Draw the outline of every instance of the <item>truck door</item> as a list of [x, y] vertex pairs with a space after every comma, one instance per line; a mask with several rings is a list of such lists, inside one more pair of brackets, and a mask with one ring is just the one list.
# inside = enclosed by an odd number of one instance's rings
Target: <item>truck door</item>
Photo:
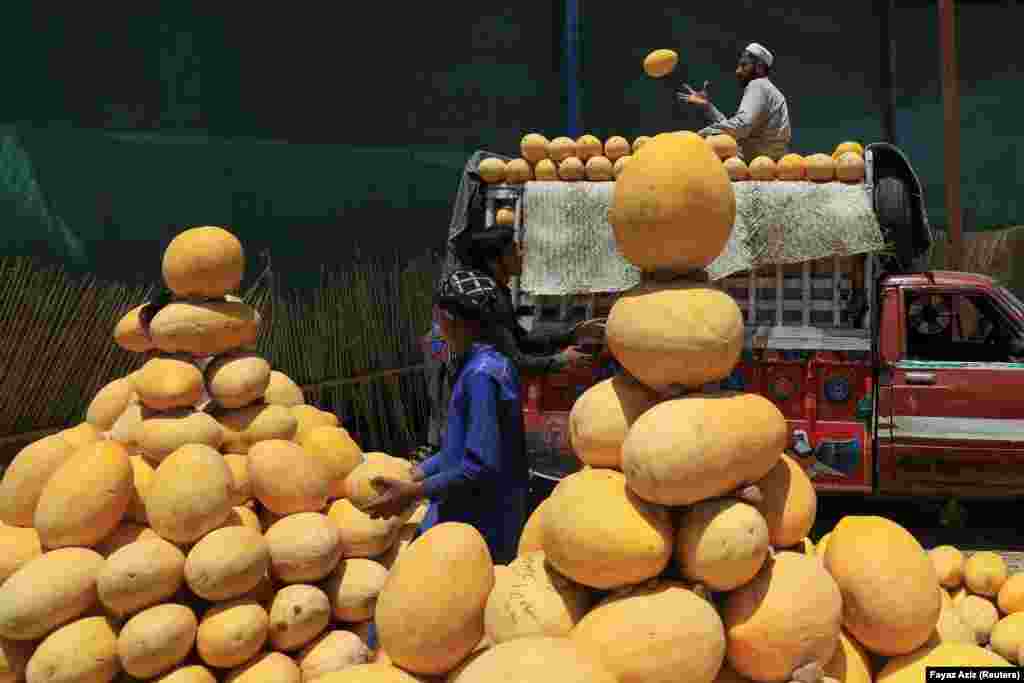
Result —
[[932, 287], [888, 289], [884, 301], [881, 350], [883, 362], [879, 412], [879, 491], [886, 494], [979, 497], [1013, 496], [1024, 493], [1024, 400], [1020, 399], [1024, 384], [1024, 364], [1011, 361], [1011, 341], [1020, 337], [1014, 317], [1001, 301], [985, 290]]

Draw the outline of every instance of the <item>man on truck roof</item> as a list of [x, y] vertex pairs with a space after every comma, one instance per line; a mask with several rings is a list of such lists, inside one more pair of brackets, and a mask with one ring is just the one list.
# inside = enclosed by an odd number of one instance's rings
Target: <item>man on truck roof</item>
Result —
[[737, 140], [740, 157], [748, 163], [758, 156], [767, 156], [776, 161], [787, 154], [792, 135], [786, 98], [769, 79], [774, 62], [773, 54], [759, 43], [750, 43], [741, 54], [735, 73], [737, 78], [745, 87], [739, 108], [734, 116], [727, 118], [711, 103], [707, 90], [709, 84], [705, 83], [703, 91], [695, 91], [688, 85], [684, 85], [682, 91], [677, 92], [677, 99], [701, 107], [710, 125], [697, 132], [704, 137], [723, 133], [728, 134]]

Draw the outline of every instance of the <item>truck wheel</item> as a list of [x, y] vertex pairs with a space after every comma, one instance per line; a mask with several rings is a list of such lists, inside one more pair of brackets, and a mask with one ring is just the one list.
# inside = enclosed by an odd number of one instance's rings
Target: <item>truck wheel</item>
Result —
[[881, 179], [874, 188], [874, 205], [877, 218], [882, 228], [884, 239], [895, 247], [897, 261], [901, 270], [909, 269], [913, 263], [912, 244], [913, 211], [911, 194], [906, 182], [901, 178], [889, 176]]

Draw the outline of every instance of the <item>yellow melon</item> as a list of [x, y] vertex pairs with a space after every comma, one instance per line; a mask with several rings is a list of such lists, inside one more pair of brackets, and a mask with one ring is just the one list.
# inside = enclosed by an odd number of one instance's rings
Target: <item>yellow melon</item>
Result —
[[744, 334], [743, 316], [735, 300], [722, 290], [686, 280], [677, 280], [666, 283], [643, 283], [620, 296], [612, 306], [606, 325], [606, 336], [609, 349], [619, 363], [632, 375], [649, 387], [661, 393], [675, 386], [694, 388], [728, 377], [742, 352]]
[[496, 567], [495, 584], [488, 598], [484, 614], [486, 636], [495, 644], [518, 638], [533, 636], [566, 637], [589, 609], [591, 598], [589, 590], [565, 578], [549, 565], [543, 552], [534, 552], [517, 558], [504, 567]]
[[[571, 138], [564, 136], [559, 136], [549, 141], [547, 145], [547, 157], [557, 165], [568, 158], [576, 156], [576, 142]], [[538, 160], [538, 167], [540, 163]]]
[[595, 155], [588, 159], [585, 166], [585, 175], [587, 180], [597, 182], [613, 180], [613, 164], [608, 158], [601, 155]]
[[678, 64], [679, 58], [677, 51], [669, 49], [656, 49], [648, 54], [643, 61], [643, 68], [645, 73], [652, 78], [661, 78], [673, 72]]
[[185, 580], [194, 594], [208, 601], [222, 601], [242, 596], [256, 587], [270, 567], [270, 549], [262, 534], [246, 526], [230, 526], [212, 530], [190, 549], [184, 568]]
[[278, 652], [261, 654], [230, 672], [224, 683], [263, 683], [270, 680], [276, 683], [300, 683], [301, 675], [297, 665], [290, 657]]
[[818, 153], [809, 156], [805, 158], [807, 179], [814, 182], [829, 182], [835, 179], [835, 163], [829, 155]]
[[547, 153], [549, 142], [545, 136], [537, 133], [528, 133], [521, 138], [520, 147], [520, 151], [523, 158], [534, 165], [547, 157]]
[[646, 136], [642, 135], [634, 139], [631, 150], [633, 155], [634, 155], [647, 143], [652, 139], [650, 136]]
[[839, 644], [832, 659], [824, 667], [825, 676], [833, 678], [839, 683], [873, 683], [873, 669], [869, 655], [859, 643], [845, 632], [841, 630], [839, 638]]
[[751, 505], [732, 498], [720, 498], [697, 503], [685, 510], [680, 518], [676, 542], [676, 560], [683, 576], [717, 591], [729, 591], [746, 584], [759, 572], [769, 552], [769, 529], [762, 514]]
[[957, 589], [951, 593], [951, 602], [954, 607], [958, 606], [959, 604], [969, 593], [965, 586], [962, 586], [958, 589]]
[[113, 380], [100, 389], [89, 404], [86, 414], [86, 421], [101, 431], [107, 431], [111, 429], [114, 423], [127, 407], [130, 401], [137, 396], [132, 380], [125, 377]]
[[310, 585], [294, 584], [283, 587], [275, 596], [269, 612], [270, 620], [270, 641], [275, 649], [287, 652], [300, 649], [321, 634], [330, 622], [331, 609], [327, 595], [320, 588]]
[[585, 175], [585, 169], [584, 162], [575, 156], [571, 156], [562, 160], [558, 166], [558, 175], [561, 180], [568, 181], [578, 181], [584, 179]]
[[741, 159], [737, 157], [732, 157], [724, 161], [723, 165], [731, 181], [736, 182], [748, 180], [751, 178], [751, 173], [746, 163]]
[[225, 454], [223, 457], [232, 474], [232, 481], [231, 498], [233, 506], [240, 506], [252, 499], [252, 488], [248, 470], [248, 456], [241, 454]]
[[245, 351], [237, 351], [215, 357], [205, 369], [206, 388], [211, 398], [224, 408], [239, 408], [261, 399], [269, 388], [271, 369], [270, 364], [256, 353]]
[[777, 464], [788, 439], [788, 428], [782, 414], [772, 402], [759, 395], [734, 392], [721, 392], [713, 394], [693, 394], [660, 403], [640, 416], [633, 425], [623, 445], [622, 467], [631, 490], [645, 500], [665, 505], [685, 505], [724, 495], [744, 485], [759, 481]]
[[213, 300], [200, 302], [179, 301], [168, 304], [153, 317], [149, 328], [155, 347], [166, 353], [187, 353], [199, 356], [217, 355], [237, 348], [255, 343], [258, 335], [260, 316], [253, 308], [242, 302]]
[[278, 405], [291, 406], [304, 404], [304, 397], [301, 388], [290, 378], [280, 371], [272, 370], [270, 374], [270, 379], [263, 397], [264, 402], [271, 405]]
[[569, 416], [569, 437], [571, 446], [576, 456], [584, 463], [596, 467], [621, 468], [621, 448], [630, 427], [639, 416], [658, 402], [659, 396], [629, 375], [621, 374], [610, 379], [604, 380], [587, 389], [574, 403]]
[[134, 455], [129, 458], [132, 471], [132, 495], [123, 519], [143, 525], [148, 523], [145, 510], [144, 498], [152, 479], [155, 469], [145, 458], [139, 455]]
[[626, 166], [632, 159], [632, 155], [626, 154], [615, 160], [612, 171], [613, 177], [617, 179], [620, 175]]
[[500, 207], [495, 213], [494, 221], [496, 226], [509, 227], [514, 225], [515, 219], [515, 212], [511, 208], [505, 207]]
[[[1024, 612], [1024, 573], [1017, 573], [1008, 577], [1001, 587], [997, 595], [997, 605], [1000, 611], [1005, 614], [1012, 614], [1020, 612]], [[0, 580], [2, 580], [2, 574], [0, 574]]]
[[323, 509], [327, 502], [330, 481], [328, 468], [321, 459], [310, 455], [300, 446], [289, 441], [279, 440], [260, 441], [252, 447], [248, 453], [250, 479], [254, 496], [267, 508], [282, 515], [300, 512], [315, 512]]
[[832, 532], [828, 532], [821, 537], [818, 542], [816, 546], [816, 555], [823, 558], [827, 549], [828, 543]]
[[343, 497], [346, 493], [345, 480], [362, 462], [362, 451], [343, 427], [319, 426], [306, 431], [298, 441], [308, 454], [321, 461], [327, 469], [329, 485], [328, 494], [334, 498]]
[[950, 589], [958, 588], [961, 584], [963, 579], [964, 556], [958, 549], [950, 545], [940, 545], [930, 550], [929, 555], [941, 585]]
[[1024, 614], [1015, 614], [1005, 617], [997, 622], [990, 635], [990, 644], [993, 651], [1012, 663], [1019, 664], [1019, 654], [1024, 641]]
[[141, 414], [141, 420], [136, 430], [138, 448], [147, 459], [157, 463], [161, 462], [172, 453], [184, 445], [199, 444], [215, 450], [220, 447], [224, 440], [225, 434], [221, 425], [206, 412], [183, 408], [160, 412], [143, 407]]
[[153, 342], [142, 325], [139, 315], [145, 304], [131, 309], [123, 315], [115, 326], [113, 337], [116, 344], [121, 348], [128, 351], [138, 353], [146, 353], [154, 348]]
[[35, 511], [40, 496], [48, 480], [74, 453], [75, 449], [59, 434], [53, 434], [33, 442], [21, 449], [7, 466], [0, 481], [0, 521], [11, 526], [32, 527]]
[[486, 183], [496, 184], [504, 182], [506, 169], [506, 162], [496, 157], [489, 157], [482, 160], [478, 167], [478, 172], [482, 180]]
[[555, 181], [559, 180], [557, 163], [552, 160], [546, 158], [537, 162], [533, 167], [534, 176], [537, 181]]
[[769, 157], [765, 156], [758, 156], [748, 163], [748, 167], [751, 180], [759, 181], [772, 181], [776, 180], [778, 173], [777, 163]]
[[133, 383], [140, 401], [146, 406], [154, 410], [162, 411], [193, 406], [201, 400], [203, 393], [203, 374], [194, 364], [181, 357], [157, 357], [149, 360], [135, 375]]
[[181, 666], [154, 680], [158, 683], [216, 683], [217, 679], [209, 669], [201, 665], [195, 664]]
[[261, 605], [251, 600], [241, 599], [214, 604], [203, 616], [198, 626], [196, 643], [198, 655], [206, 665], [221, 668], [226, 668], [241, 665], [257, 655], [267, 640], [269, 633], [269, 615]]
[[144, 413], [152, 414], [151, 410], [144, 407], [137, 399], [137, 394], [136, 398], [129, 402], [124, 411], [115, 421], [110, 430], [108, 437], [126, 446], [136, 446], [141, 438], [141, 428]]
[[478, 530], [467, 524], [449, 522], [434, 526], [413, 542], [395, 564], [378, 598], [375, 617], [380, 644], [396, 665], [415, 673], [434, 675], [447, 673], [472, 651], [484, 635], [484, 612], [487, 599], [495, 583], [493, 566], [486, 542]]
[[448, 683], [489, 683], [493, 681], [514, 681], [518, 683], [548, 683], [553, 680], [562, 683], [616, 683], [617, 678], [598, 661], [582, 652], [573, 642], [565, 638], [539, 637], [528, 637], [505, 642], [480, 652], [454, 670], [448, 678]]
[[934, 630], [924, 647], [928, 647], [943, 642], [956, 642], [972, 644], [977, 644], [977, 638], [974, 629], [965, 622], [958, 609], [953, 608], [951, 603], [948, 607], [944, 604]]
[[379, 555], [373, 558], [386, 568], [390, 570], [397, 558], [406, 550], [408, 546], [417, 535], [419, 528], [419, 524], [407, 523], [400, 527], [394, 542], [386, 551]]
[[188, 444], [176, 450], [159, 464], [156, 470], [145, 500], [147, 514], [151, 527], [162, 537], [175, 543], [193, 543], [218, 527], [228, 518], [231, 512], [231, 473], [222, 456], [210, 447], [199, 444]]
[[58, 434], [73, 447], [76, 451], [94, 444], [101, 439], [100, 432], [91, 424], [87, 422], [82, 422], [74, 427], [61, 430]]
[[[345, 495], [357, 508], [362, 509], [379, 496], [381, 491], [371, 483], [375, 477], [384, 477], [398, 479], [405, 481], [412, 481], [412, 466], [410, 462], [400, 459], [390, 457], [386, 460], [372, 461], [368, 460], [354, 468], [346, 479], [344, 487]], [[411, 509], [406, 512], [411, 514]]]
[[171, 670], [185, 659], [194, 645], [198, 624], [195, 614], [188, 607], [178, 604], [162, 604], [147, 609], [137, 614], [127, 621], [119, 632], [117, 643], [117, 654], [124, 671], [134, 677], [142, 679], [152, 678]]
[[893, 657], [882, 668], [875, 678], [876, 683], [918, 683], [926, 680], [926, 669], [930, 667], [1013, 667], [1010, 663], [998, 655], [975, 645], [959, 643], [942, 643], [935, 646], [914, 651], [905, 655]]
[[755, 505], [763, 515], [769, 527], [771, 545], [775, 547], [787, 547], [795, 545], [809, 533], [814, 523], [817, 509], [817, 497], [813, 484], [799, 463], [788, 455], [782, 454], [780, 460], [766, 476], [757, 482], [763, 500]]
[[990, 635], [999, 619], [998, 610], [990, 600], [977, 595], [968, 595], [960, 601], [954, 609], [963, 621], [974, 633], [976, 641], [979, 645], [984, 645], [989, 642]]
[[964, 583], [971, 593], [988, 597], [995, 597], [1007, 579], [1008, 573], [1006, 562], [999, 554], [989, 551], [980, 551], [972, 554], [965, 563], [963, 571]]
[[591, 158], [603, 154], [603, 146], [600, 140], [595, 136], [591, 134], [584, 134], [576, 140], [576, 155], [582, 162], [586, 162]]
[[120, 668], [115, 627], [109, 620], [101, 615], [78, 620], [63, 626], [47, 636], [38, 646], [27, 663], [25, 674], [25, 683], [111, 683]]
[[852, 141], [848, 141], [839, 144], [831, 155], [834, 160], [840, 158], [843, 154], [851, 152], [863, 157], [864, 153], [864, 147], [858, 142]]
[[858, 154], [851, 152], [847, 152], [838, 157], [835, 162], [835, 172], [837, 180], [846, 183], [858, 183], [863, 181], [865, 177], [865, 163], [863, 158]]
[[722, 610], [728, 641], [728, 662], [737, 672], [755, 681], [773, 683], [789, 680], [794, 671], [810, 663], [826, 666], [833, 657], [839, 644], [843, 605], [843, 598], [835, 581], [816, 558], [792, 552], [780, 552], [768, 561], [753, 580], [728, 595]]
[[296, 418], [297, 424], [296, 431], [294, 437], [296, 440], [300, 440], [305, 432], [318, 426], [330, 426], [337, 427], [339, 424], [337, 416], [333, 413], [322, 410], [314, 406], [308, 405], [300, 405], [291, 407], [291, 414]]
[[25, 563], [0, 585], [0, 637], [18, 640], [31, 640], [40, 638], [54, 629], [78, 617], [94, 606], [97, 602], [96, 579], [103, 565], [104, 559], [96, 552], [86, 548], [63, 548], [47, 552]]
[[441, 677], [415, 676], [392, 665], [384, 653], [380, 652], [374, 662], [367, 664], [359, 664], [340, 671], [333, 672], [320, 679], [321, 683], [434, 683], [445, 679]]
[[109, 534], [118, 526], [134, 494], [132, 466], [127, 451], [117, 442], [103, 440], [80, 450], [57, 469], [42, 491], [34, 516], [34, 528], [38, 531], [43, 547], [93, 546]]
[[149, 527], [130, 521], [123, 521], [108, 535], [92, 548], [106, 559], [114, 553], [127, 545], [140, 540], [164, 540]]
[[332, 673], [362, 664], [370, 663], [370, 651], [355, 633], [343, 630], [332, 630], [320, 636], [303, 648], [296, 658], [299, 665], [303, 681], [312, 681]]
[[[647, 580], [661, 573], [671, 558], [674, 538], [672, 523], [667, 509], [645, 502], [628, 489], [625, 476], [617, 471], [602, 469], [585, 469], [568, 476], [560, 482], [544, 505], [541, 519], [543, 546], [547, 559], [558, 572], [577, 582], [597, 589], [610, 589]], [[601, 562], [594, 562], [592, 558], [602, 558]]]
[[335, 523], [324, 514], [309, 512], [288, 515], [266, 530], [265, 538], [269, 547], [272, 573], [277, 579], [285, 583], [313, 583], [326, 577], [336, 568], [343, 555], [340, 531]]
[[794, 153], [789, 153], [780, 158], [777, 164], [777, 179], [783, 181], [800, 181], [805, 179], [807, 174], [806, 163], [802, 156]]
[[237, 237], [220, 227], [204, 226], [188, 229], [178, 234], [170, 243], [163, 254], [162, 267], [163, 278], [169, 289], [180, 297], [220, 297], [236, 289], [239, 285], [244, 273], [244, 250]]
[[686, 671], [685, 679], [694, 683], [712, 683], [721, 667], [726, 653], [726, 639], [722, 621], [715, 609], [709, 602], [678, 582], [664, 581], [633, 589], [605, 600], [585, 615], [570, 634], [571, 641], [586, 655], [599, 662], [622, 683], [673, 683], [679, 680], [681, 671]]
[[736, 157], [738, 152], [738, 146], [736, 141], [731, 135], [725, 134], [719, 134], [717, 135], [712, 135], [706, 138], [707, 143], [719, 159], [724, 160], [731, 158]]
[[631, 150], [630, 144], [625, 137], [614, 135], [606, 139], [603, 146], [603, 155], [614, 163], [619, 159], [630, 154]]
[[526, 159], [520, 158], [510, 160], [506, 166], [506, 182], [513, 184], [521, 184], [533, 179], [533, 174], [531, 165]]
[[169, 541], [158, 539], [139, 540], [125, 545], [108, 556], [96, 579], [97, 594], [102, 605], [114, 615], [122, 616], [134, 613], [169, 599], [184, 585], [185, 554]]
[[699, 135], [687, 133], [658, 135], [635, 154], [627, 169], [616, 181], [609, 217], [620, 253], [629, 261], [643, 270], [662, 270], [686, 271], [707, 266], [718, 257], [730, 237], [736, 211], [735, 198], [728, 176], [719, 160]]
[[388, 570], [381, 564], [372, 560], [361, 558], [348, 558], [340, 562], [325, 583], [325, 588], [330, 601], [334, 617], [338, 620], [346, 622], [358, 622], [372, 619], [376, 601], [388, 577]]
[[33, 528], [25, 528], [0, 524], [0, 584], [26, 563], [42, 554], [42, 546], [38, 532]]
[[276, 405], [261, 403], [256, 403], [235, 409], [215, 411], [214, 415], [224, 432], [223, 449], [228, 452], [246, 454], [254, 444], [265, 441], [276, 440], [287, 441], [297, 437], [299, 424], [294, 411], [299, 408], [313, 408], [305, 405], [291, 406]]
[[522, 556], [531, 552], [543, 550], [543, 540], [542, 509], [547, 503], [548, 499], [544, 499], [540, 503], [528, 517], [520, 536], [517, 551], [517, 556]]
[[[878, 654], [893, 656], [913, 652], [928, 640], [938, 620], [941, 609], [941, 599], [937, 591], [938, 579], [931, 561], [919, 542], [904, 528], [885, 518], [874, 516], [847, 516], [840, 520], [832, 532], [824, 558], [826, 567], [834, 577], [843, 594], [843, 622], [846, 629], [867, 649]], [[877, 562], [877, 548], [884, 548], [886, 563]]]
[[384, 519], [374, 519], [354, 506], [349, 500], [343, 499], [333, 502], [327, 514], [338, 528], [345, 557], [373, 558], [385, 553], [396, 541], [405, 519], [401, 516]]

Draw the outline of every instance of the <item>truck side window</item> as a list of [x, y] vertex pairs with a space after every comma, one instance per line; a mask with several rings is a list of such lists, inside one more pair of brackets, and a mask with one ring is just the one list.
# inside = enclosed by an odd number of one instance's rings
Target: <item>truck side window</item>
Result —
[[1009, 361], [1006, 326], [998, 309], [991, 300], [983, 295], [955, 294], [938, 294], [909, 292], [906, 299], [907, 328], [907, 356], [909, 360], [944, 362], [969, 362], [988, 363]]

